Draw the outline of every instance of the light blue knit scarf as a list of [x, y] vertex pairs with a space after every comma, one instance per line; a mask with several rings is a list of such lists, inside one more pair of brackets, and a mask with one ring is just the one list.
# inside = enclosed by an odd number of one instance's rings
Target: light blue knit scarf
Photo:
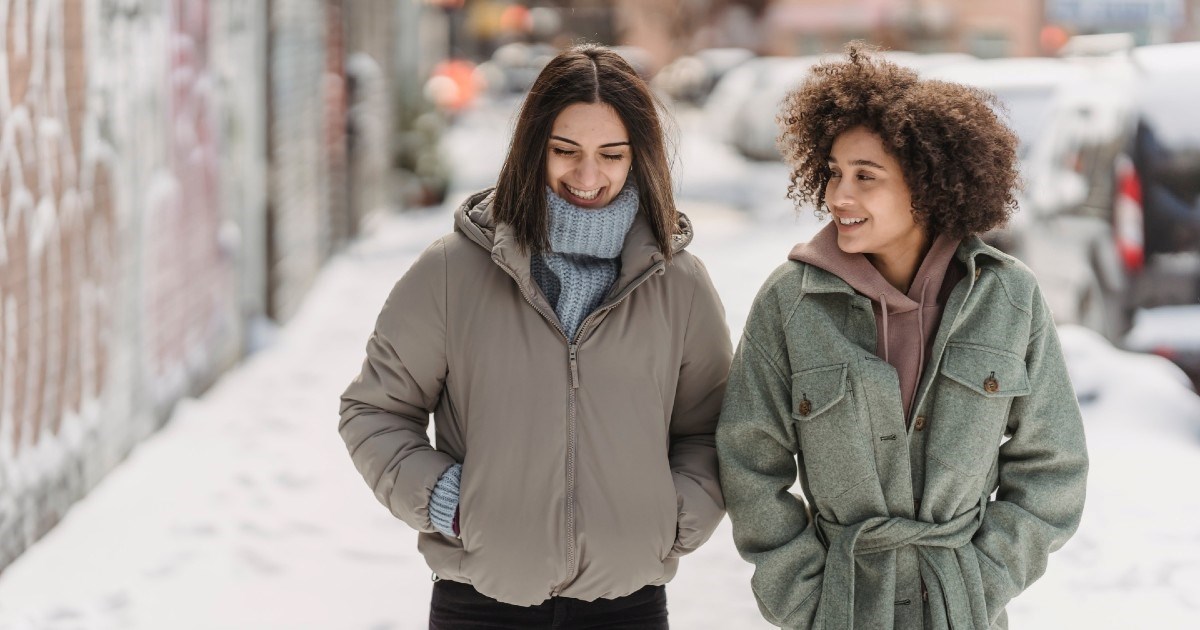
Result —
[[531, 256], [531, 274], [553, 307], [566, 333], [573, 338], [583, 320], [599, 305], [617, 278], [620, 268], [620, 256], [625, 238], [639, 207], [638, 191], [631, 180], [606, 207], [592, 209], [581, 208], [567, 201], [547, 187], [549, 221], [550, 251]]

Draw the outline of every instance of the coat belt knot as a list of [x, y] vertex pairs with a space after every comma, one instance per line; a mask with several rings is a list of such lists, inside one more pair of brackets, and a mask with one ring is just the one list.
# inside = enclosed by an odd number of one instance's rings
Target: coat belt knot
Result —
[[920, 560], [921, 573], [929, 592], [929, 605], [944, 605], [951, 628], [958, 630], [987, 627], [985, 612], [980, 626], [972, 613], [962, 572], [955, 550], [969, 544], [983, 519], [983, 509], [981, 505], [944, 523], [933, 523], [898, 517], [873, 517], [851, 525], [841, 525], [817, 515], [816, 524], [827, 547], [827, 554], [821, 594], [825, 629], [830, 630], [850, 630], [854, 629], [855, 556], [891, 551], [910, 545], [916, 546]]

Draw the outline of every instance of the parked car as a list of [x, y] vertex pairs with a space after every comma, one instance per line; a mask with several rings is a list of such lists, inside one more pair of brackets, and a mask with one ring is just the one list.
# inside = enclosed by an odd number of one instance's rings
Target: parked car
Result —
[[[1018, 195], [1019, 208], [1010, 224], [984, 236], [988, 241], [1023, 259], [1037, 274], [1052, 309], [1061, 323], [1084, 323], [1112, 337], [1128, 326], [1124, 312], [1104, 312], [1120, 302], [1114, 296], [1122, 289], [1113, 239], [1106, 233], [1103, 208], [1111, 203], [1102, 190], [1111, 176], [1103, 165], [1113, 162], [1120, 135], [1119, 122], [1126, 118], [1119, 101], [1104, 102], [1102, 90], [1089, 81], [1089, 68], [1057, 58], [1008, 58], [983, 60], [946, 66], [927, 73], [930, 78], [972, 85], [994, 94], [1000, 101], [999, 113], [1018, 136], [1023, 189]], [[1109, 122], [1100, 130], [1099, 118]]]
[[790, 89], [799, 84], [819, 57], [783, 57], [769, 56], [750, 59], [729, 70], [713, 89], [704, 106], [708, 129], [716, 138], [729, 144], [746, 157], [759, 160], [776, 160], [780, 158], [775, 145], [778, 130], [776, 119], [780, 104]]
[[1200, 296], [1200, 120], [1190, 109], [1200, 98], [1200, 44], [1173, 44], [1143, 47], [1111, 55], [1065, 59], [1013, 59], [985, 61], [943, 68], [931, 75], [978, 86], [994, 92], [1006, 106], [1010, 121], [1020, 138], [1024, 193], [1019, 197], [1020, 209], [1002, 245], [1026, 262], [1037, 275], [1058, 322], [1080, 324], [1099, 331], [1114, 342], [1122, 342], [1136, 309], [1171, 304], [1196, 303]]
[[688, 103], [694, 105], [703, 105], [717, 83], [728, 71], [755, 57], [754, 52], [743, 48], [712, 48], [701, 50], [689, 55], [681, 56], [665, 66], [656, 74], [652, 82], [655, 87], [674, 101]]
[[[785, 97], [807, 77], [810, 69], [824, 58], [833, 56], [803, 56], [799, 57], [762, 57], [743, 63], [735, 69], [738, 74], [733, 85], [723, 91], [733, 93], [740, 99], [727, 125], [728, 141], [745, 156], [754, 160], [778, 161], [781, 157], [775, 144], [780, 132], [777, 120], [781, 104]], [[969, 55], [958, 53], [934, 54], [921, 54], [904, 51], [887, 51], [881, 56], [895, 63], [922, 72], [947, 64], [974, 58]]]
[[[1123, 259], [1133, 282], [1133, 305], [1194, 304], [1200, 301], [1200, 119], [1195, 108], [1200, 99], [1200, 42], [1142, 47], [1134, 50], [1130, 58], [1135, 71], [1134, 89], [1125, 93], [1136, 95], [1134, 113], [1128, 126], [1124, 152], [1117, 165], [1118, 199], [1123, 202], [1116, 207], [1114, 219], [1121, 229]], [[1139, 217], [1145, 230], [1139, 243], [1137, 229]]]

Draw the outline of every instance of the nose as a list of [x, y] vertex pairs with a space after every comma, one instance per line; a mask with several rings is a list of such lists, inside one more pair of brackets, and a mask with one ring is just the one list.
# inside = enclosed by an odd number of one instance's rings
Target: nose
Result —
[[826, 205], [831, 208], [836, 208], [840, 209], [849, 206], [852, 202], [852, 198], [848, 190], [843, 187], [838, 185], [839, 179], [835, 178], [831, 178], [826, 184], [825, 197]]
[[575, 177], [579, 185], [586, 188], [591, 188], [599, 181], [599, 168], [594, 159], [586, 158], [580, 161], [575, 171]]

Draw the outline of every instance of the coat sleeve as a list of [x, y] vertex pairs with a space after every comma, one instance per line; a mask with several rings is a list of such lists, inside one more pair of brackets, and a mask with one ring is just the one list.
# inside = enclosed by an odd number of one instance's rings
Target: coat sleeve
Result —
[[1013, 401], [1005, 432], [1011, 437], [1000, 447], [998, 461], [998, 484], [995, 501], [987, 503], [985, 516], [972, 541], [976, 552], [989, 621], [993, 623], [1007, 602], [1028, 587], [1045, 572], [1049, 554], [1063, 546], [1078, 528], [1084, 505], [1088, 463], [1082, 419], [1056, 330], [1040, 293], [1035, 296], [1033, 329], [1025, 360], [1032, 392]]
[[715, 433], [726, 383], [732, 350], [723, 307], [705, 268], [696, 257], [695, 262], [695, 284], [685, 337], [669, 432], [670, 441], [669, 460], [677, 496], [678, 526], [676, 541], [668, 557], [678, 557], [696, 550], [710, 537], [725, 513], [719, 478], [715, 445]]
[[428, 510], [431, 493], [440, 475], [456, 462], [451, 457], [432, 448], [427, 432], [429, 415], [440, 397], [447, 370], [445, 344], [446, 298], [446, 258], [444, 244], [439, 240], [424, 252], [394, 287], [383, 307], [368, 343], [361, 371], [341, 397], [339, 430], [354, 464], [381, 503], [406, 524], [422, 532], [435, 532]]
[[801, 498], [790, 492], [802, 461], [791, 423], [790, 378], [753, 337], [745, 333], [735, 354], [717, 434], [717, 443], [721, 476], [737, 549], [742, 557], [755, 566], [751, 587], [763, 616], [772, 623], [789, 628], [812, 628], [820, 602], [826, 550], [817, 536], [815, 523]]

